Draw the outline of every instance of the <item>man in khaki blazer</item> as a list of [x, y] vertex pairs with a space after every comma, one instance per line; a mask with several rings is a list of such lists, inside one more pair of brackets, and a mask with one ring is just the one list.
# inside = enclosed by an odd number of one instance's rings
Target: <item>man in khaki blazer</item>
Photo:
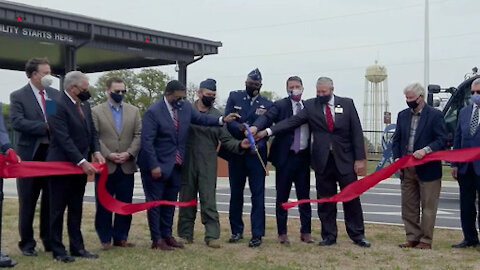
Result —
[[[107, 102], [101, 104], [96, 106], [92, 109], [93, 120], [98, 133], [102, 154], [106, 159], [109, 174], [106, 185], [107, 191], [117, 199], [123, 202], [131, 203], [133, 194], [134, 182], [134, 174], [137, 170], [136, 161], [137, 156], [140, 149], [141, 119], [138, 108], [130, 104], [121, 102], [126, 92], [124, 82], [121, 78], [113, 77], [106, 81], [106, 90]], [[97, 210], [95, 220], [95, 227], [100, 240], [103, 250], [109, 250], [112, 246], [112, 237], [114, 246], [127, 247], [133, 247], [133, 243], [127, 242], [132, 216], [115, 214], [115, 218], [112, 224], [112, 213], [104, 208], [97, 200]]]

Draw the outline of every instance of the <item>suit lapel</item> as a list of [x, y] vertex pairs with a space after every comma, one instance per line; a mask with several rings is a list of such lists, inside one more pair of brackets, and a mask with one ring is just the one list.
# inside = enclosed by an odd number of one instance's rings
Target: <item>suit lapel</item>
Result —
[[160, 118], [164, 118], [168, 123], [171, 127], [171, 128], [167, 130], [170, 130], [171, 135], [175, 138], [175, 128], [174, 123], [168, 108], [163, 97], [162, 96], [162, 101], [159, 103], [161, 108], [162, 115], [158, 116]]
[[25, 90], [25, 95], [28, 100], [29, 105], [30, 104], [34, 104], [35, 111], [43, 118], [44, 118], [44, 116], [43, 112], [33, 91], [34, 91], [30, 85], [31, 84], [27, 84]]
[[[122, 118], [120, 131], [119, 135], [121, 135], [124, 130], [126, 129], [126, 125], [128, 124], [130, 119], [127, 119], [127, 118], [130, 114], [129, 115], [128, 107], [122, 104]], [[133, 119], [132, 120], [133, 122]]]
[[107, 103], [104, 103], [103, 107], [102, 105], [102, 110], [107, 120], [115, 132], [119, 135], [114, 122], [110, 106], [107, 101]]
[[[425, 104], [419, 119], [416, 131], [415, 132], [414, 144], [418, 139], [423, 130], [428, 117], [429, 117], [429, 108], [426, 106], [429, 106]], [[410, 116], [411, 118], [411, 113]]]

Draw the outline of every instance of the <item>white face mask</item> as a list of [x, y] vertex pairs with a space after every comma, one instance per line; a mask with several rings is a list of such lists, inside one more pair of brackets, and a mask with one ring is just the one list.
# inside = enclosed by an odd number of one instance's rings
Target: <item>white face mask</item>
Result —
[[45, 88], [46, 88], [51, 86], [53, 82], [53, 76], [51, 75], [46, 75], [41, 78], [41, 85]]
[[302, 95], [303, 91], [303, 89], [293, 89], [292, 91], [292, 95], [297, 96]]

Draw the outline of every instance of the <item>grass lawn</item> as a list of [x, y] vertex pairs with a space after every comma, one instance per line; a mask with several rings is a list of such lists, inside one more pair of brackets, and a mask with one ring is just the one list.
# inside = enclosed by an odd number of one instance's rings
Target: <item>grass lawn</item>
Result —
[[[247, 239], [238, 244], [228, 244], [229, 228], [227, 215], [221, 214], [222, 233], [221, 238], [223, 245], [221, 249], [211, 249], [203, 243], [203, 227], [197, 224], [194, 244], [187, 245], [185, 249], [168, 252], [150, 249], [149, 233], [145, 213], [137, 213], [134, 217], [129, 240], [137, 244], [135, 248], [117, 248], [107, 251], [99, 251], [99, 243], [93, 226], [94, 204], [84, 204], [83, 232], [87, 249], [100, 255], [100, 259], [94, 260], [77, 259], [75, 263], [67, 264], [53, 261], [51, 255], [40, 251], [38, 257], [23, 257], [17, 247], [18, 238], [17, 227], [17, 201], [13, 199], [6, 199], [4, 205], [3, 247], [5, 252], [20, 263], [14, 269], [321, 269], [480, 269], [480, 249], [453, 250], [449, 245], [462, 239], [461, 231], [454, 230], [436, 230], [435, 235], [434, 250], [399, 249], [395, 246], [404, 240], [404, 227], [366, 224], [366, 236], [372, 243], [372, 248], [364, 249], [352, 245], [345, 232], [343, 222], [339, 222], [339, 235], [337, 244], [331, 247], [320, 247], [316, 244], [304, 244], [298, 240], [299, 220], [292, 218], [289, 223], [291, 245], [287, 246], [276, 243], [276, 226], [274, 217], [267, 217], [266, 235], [263, 246], [253, 249], [247, 247], [249, 231], [245, 234]], [[319, 237], [319, 221], [315, 218], [312, 223], [314, 229], [313, 234], [318, 243]], [[42, 250], [41, 243], [37, 249]], [[64, 244], [68, 241], [64, 237]]]

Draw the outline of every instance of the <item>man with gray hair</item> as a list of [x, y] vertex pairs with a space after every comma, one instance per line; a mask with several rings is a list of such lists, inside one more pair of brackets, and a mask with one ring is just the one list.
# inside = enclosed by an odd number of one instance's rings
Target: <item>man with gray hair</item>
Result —
[[[365, 174], [366, 159], [362, 127], [354, 103], [352, 99], [333, 95], [334, 88], [332, 79], [325, 77], [320, 77], [317, 81], [317, 97], [304, 101], [304, 108], [293, 116], [280, 122], [273, 126], [256, 134], [257, 139], [270, 135], [277, 135], [292, 131], [308, 122], [312, 136], [311, 149], [311, 166], [315, 172], [317, 194], [317, 198], [331, 197], [337, 193], [337, 182], [342, 190], [349, 184], [357, 180], [357, 176]], [[359, 197], [343, 204], [346, 229], [349, 236], [355, 245], [368, 248], [372, 245], [365, 239], [363, 213]], [[336, 243], [338, 232], [336, 221], [337, 211], [336, 203], [318, 203], [318, 215], [321, 221], [322, 229], [321, 233], [323, 240], [318, 244], [322, 246], [330, 246]]]
[[[458, 182], [460, 190], [460, 209], [462, 229], [464, 237], [462, 241], [451, 246], [454, 248], [462, 248], [478, 246], [479, 244], [478, 232], [476, 228], [476, 222], [478, 210], [475, 205], [477, 194], [480, 194], [480, 160], [467, 163], [452, 163], [452, 175]], [[480, 78], [476, 78], [472, 83], [471, 88], [471, 98], [472, 104], [460, 110], [457, 127], [455, 134], [453, 148], [456, 149], [480, 146], [480, 132], [478, 132], [479, 120], [480, 96]]]
[[[399, 244], [400, 248], [408, 248], [431, 249], [439, 196], [441, 188], [442, 166], [441, 161], [433, 161], [417, 166], [404, 168], [400, 171], [402, 206], [402, 218], [405, 224], [406, 242]], [[447, 137], [445, 123], [442, 113], [425, 103], [425, 89], [420, 83], [413, 83], [404, 88], [404, 92], [408, 108], [398, 113], [396, 129], [393, 138], [392, 150], [394, 159], [398, 159], [403, 156], [413, 154], [414, 158], [421, 159], [431, 152], [444, 149]]]
[[[64, 91], [56, 101], [56, 113], [48, 116], [51, 133], [51, 142], [46, 161], [68, 161], [82, 168], [86, 174], [53, 176], [49, 182], [51, 211], [50, 216], [51, 245], [54, 259], [63, 262], [74, 262], [74, 257], [93, 258], [99, 257], [85, 250], [82, 234], [80, 229], [82, 216], [82, 204], [88, 175], [94, 175], [97, 171], [89, 162], [89, 157], [93, 155], [93, 162], [105, 163], [105, 159], [100, 153], [100, 146], [99, 141], [92, 117], [90, 105], [87, 100], [90, 98], [88, 78], [80, 71], [72, 71], [66, 74], [64, 81]], [[70, 256], [68, 255], [62, 241], [64, 211], [68, 206], [67, 223], [70, 244]]]

